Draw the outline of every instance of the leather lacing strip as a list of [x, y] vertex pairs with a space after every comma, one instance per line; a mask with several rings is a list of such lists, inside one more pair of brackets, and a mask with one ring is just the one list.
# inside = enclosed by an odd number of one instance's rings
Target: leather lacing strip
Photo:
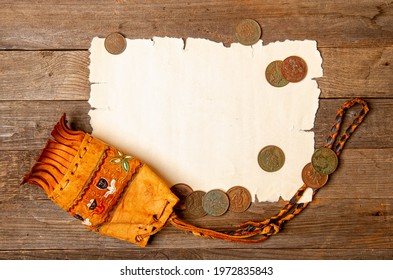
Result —
[[[304, 192], [309, 187], [304, 183], [291, 199], [277, 215], [259, 222], [248, 222], [240, 224], [238, 228], [234, 230], [225, 232], [221, 232], [209, 229], [194, 226], [179, 219], [174, 212], [167, 222], [180, 229], [192, 232], [195, 235], [207, 238], [213, 238], [236, 242], [253, 243], [261, 242], [278, 233], [284, 226], [287, 222], [291, 220], [308, 206], [310, 202], [302, 203], [298, 203]], [[341, 153], [345, 144], [356, 129], [363, 121], [369, 110], [367, 103], [361, 99], [357, 98], [345, 103], [338, 111], [326, 143], [324, 147], [332, 149], [338, 157]], [[337, 139], [346, 112], [350, 108], [358, 104], [362, 106], [361, 111], [345, 130], [341, 136]], [[313, 189], [312, 198], [316, 195], [320, 188]]]

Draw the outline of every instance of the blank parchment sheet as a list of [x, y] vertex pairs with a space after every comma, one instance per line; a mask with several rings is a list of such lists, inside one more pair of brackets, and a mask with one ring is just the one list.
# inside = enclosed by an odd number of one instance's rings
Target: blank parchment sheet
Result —
[[[195, 190], [228, 189], [234, 186], [244, 186], [260, 201], [276, 201], [281, 197], [288, 201], [302, 184], [301, 173], [303, 167], [309, 162], [314, 151], [314, 135], [312, 131], [319, 102], [320, 91], [314, 78], [323, 76], [322, 60], [315, 40], [277, 42], [263, 45], [261, 41], [251, 47], [235, 43], [226, 48], [223, 44], [203, 39], [155, 38], [127, 40], [127, 48], [121, 55], [113, 55], [107, 52], [102, 38], [93, 38], [90, 50], [90, 71], [91, 93], [89, 102], [92, 108], [89, 113], [94, 136], [144, 161], [171, 185], [182, 183], [188, 184]], [[279, 88], [271, 86], [265, 78], [265, 69], [273, 60], [282, 60], [291, 55], [301, 56], [306, 62], [309, 70], [304, 80]], [[259, 151], [267, 145], [275, 145], [281, 148], [285, 154], [285, 165], [278, 172], [267, 172], [261, 169], [257, 159]], [[311, 198], [311, 191], [307, 191], [301, 200], [308, 202]]]

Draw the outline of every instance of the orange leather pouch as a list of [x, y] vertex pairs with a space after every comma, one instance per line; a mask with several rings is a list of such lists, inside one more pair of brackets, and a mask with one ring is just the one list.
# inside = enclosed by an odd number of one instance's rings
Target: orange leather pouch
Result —
[[129, 241], [139, 245], [145, 247], [151, 235], [159, 231], [166, 223], [173, 211], [174, 205], [178, 202], [178, 198], [172, 193], [166, 183], [150, 169], [147, 165], [136, 158], [126, 154], [86, 133], [69, 129], [66, 125], [65, 115], [64, 114], [52, 132], [53, 139], [48, 140], [46, 145], [29, 174], [25, 176], [22, 183], [30, 183], [42, 187], [46, 192], [49, 198], [89, 228], [102, 234]]

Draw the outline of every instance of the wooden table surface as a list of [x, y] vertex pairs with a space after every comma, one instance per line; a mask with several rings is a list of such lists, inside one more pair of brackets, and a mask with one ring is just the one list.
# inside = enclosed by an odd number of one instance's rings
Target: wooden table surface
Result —
[[[0, 237], [0, 258], [5, 259], [393, 259], [393, 251], [393, 1], [379, 0], [347, 0], [339, 1], [295, 0], [233, 1], [215, 0], [189, 1], [179, 0], [157, 1], [131, 1], [125, 0], [107, 1], [79, 1], [31, 0], [10, 1], [0, 0]], [[148, 247], [143, 249], [133, 244], [91, 232], [49, 200], [40, 188], [30, 185], [19, 186], [22, 177], [31, 167], [50, 134], [51, 129], [63, 112], [67, 112], [71, 127], [91, 132], [89, 121], [89, 45], [94, 36], [104, 37], [112, 32], [120, 32], [129, 38], [149, 38], [156, 36], [207, 38], [227, 45], [234, 42], [233, 29], [236, 23], [245, 17], [257, 20], [262, 27], [264, 45], [273, 41], [315, 39], [323, 59], [324, 76], [317, 79], [321, 91], [319, 108], [314, 126], [316, 147], [323, 145], [337, 110], [345, 101], [357, 97], [363, 98], [369, 103], [371, 110], [365, 121], [351, 138], [340, 158], [340, 166], [327, 185], [304, 212], [286, 225], [282, 231], [265, 242], [251, 245], [199, 238], [169, 226], [151, 238]], [[196, 220], [195, 224], [221, 229], [248, 220], [261, 220], [274, 214], [285, 204], [284, 200], [276, 203], [254, 203], [248, 212], [238, 215], [227, 214], [221, 217]], [[356, 111], [351, 111], [352, 118]]]

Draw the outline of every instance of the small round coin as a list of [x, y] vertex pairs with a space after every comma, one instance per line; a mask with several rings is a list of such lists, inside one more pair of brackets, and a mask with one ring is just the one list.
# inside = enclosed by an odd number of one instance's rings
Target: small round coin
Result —
[[328, 175], [317, 172], [314, 168], [311, 162], [304, 166], [304, 167], [302, 171], [302, 179], [305, 184], [309, 187], [316, 189], [323, 187], [327, 182], [328, 180]]
[[268, 172], [274, 172], [280, 170], [283, 166], [285, 162], [285, 155], [283, 151], [279, 147], [272, 145], [270, 145], [265, 147], [259, 152], [258, 157], [258, 162], [260, 167], [264, 170]]
[[262, 30], [259, 24], [255, 20], [251, 19], [244, 19], [236, 26], [235, 31], [235, 36], [238, 42], [242, 44], [243, 45], [249, 46], [254, 44], [258, 42], [258, 41], [261, 37], [262, 33]]
[[185, 211], [186, 216], [192, 218], [199, 218], [203, 217], [207, 214], [204, 209], [202, 205], [203, 197], [204, 197], [206, 193], [202, 191], [195, 191], [186, 197], [185, 203], [186, 207]]
[[125, 37], [119, 33], [115, 32], [110, 34], [105, 38], [104, 45], [106, 50], [110, 53], [114, 55], [117, 55], [122, 53], [126, 48], [127, 43]]
[[284, 78], [290, 82], [299, 82], [305, 78], [308, 70], [306, 62], [300, 57], [298, 56], [291, 56], [286, 58], [283, 62], [281, 66], [281, 71]]
[[180, 184], [176, 184], [171, 187], [171, 191], [179, 198], [179, 202], [174, 206], [175, 209], [180, 210], [185, 210], [186, 208], [185, 201], [187, 196], [191, 194], [193, 191], [191, 187], [186, 184], [182, 183], [178, 183]]
[[203, 203], [202, 201], [204, 211], [212, 216], [220, 216], [224, 214], [228, 210], [229, 206], [229, 199], [226, 193], [221, 190], [216, 189], [208, 192], [206, 194], [203, 198]]
[[290, 81], [286, 80], [282, 74], [281, 69], [282, 62], [281, 60], [277, 60], [272, 62], [266, 67], [265, 74], [266, 79], [272, 86], [277, 87], [281, 87], [286, 86], [289, 82]]
[[236, 186], [231, 188], [227, 191], [227, 194], [230, 202], [229, 207], [229, 211], [233, 212], [238, 213], [244, 212], [250, 207], [252, 198], [250, 192], [245, 188], [240, 186]]
[[316, 171], [322, 174], [328, 175], [334, 172], [336, 169], [338, 165], [338, 158], [335, 152], [332, 150], [328, 148], [323, 147], [318, 149], [317, 149], [312, 156], [312, 157], [311, 161], [313, 166]]

